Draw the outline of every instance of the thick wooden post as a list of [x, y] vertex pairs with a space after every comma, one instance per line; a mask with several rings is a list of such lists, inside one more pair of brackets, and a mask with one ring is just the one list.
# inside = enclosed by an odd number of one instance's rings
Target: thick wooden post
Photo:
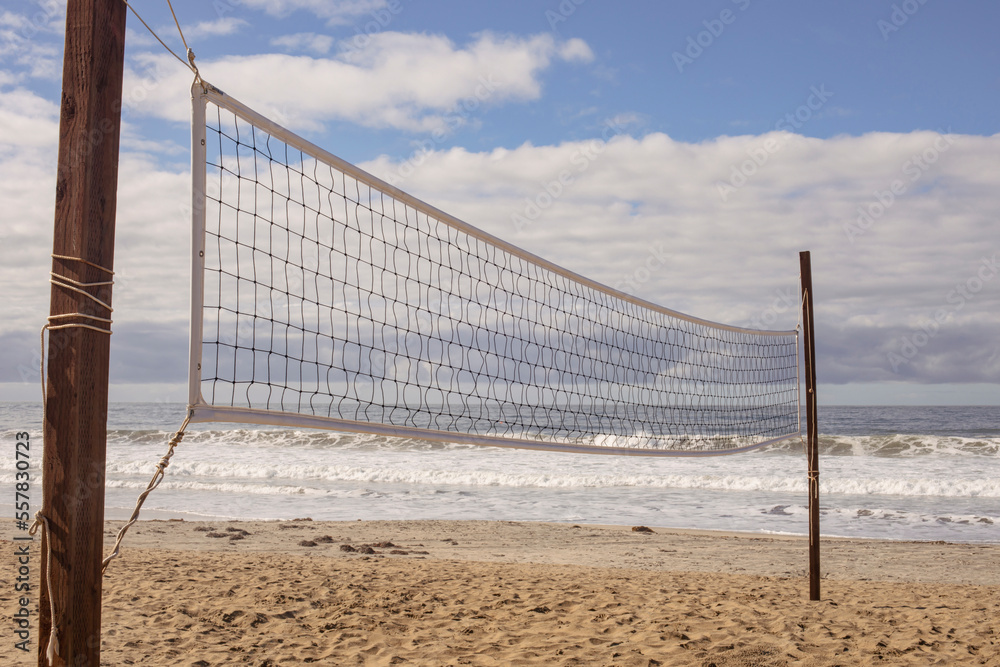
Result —
[[803, 309], [804, 367], [806, 390], [807, 451], [809, 491], [809, 562], [810, 600], [820, 600], [820, 533], [818, 432], [815, 351], [815, 335], [813, 312], [813, 295], [810, 252], [804, 250], [800, 255], [801, 284]]
[[[49, 338], [43, 466], [43, 510], [49, 529], [43, 544], [39, 606], [39, 665], [47, 665], [46, 648], [54, 619], [60, 647], [54, 665], [100, 665], [103, 519], [110, 335], [84, 327], [53, 328]], [[63, 278], [51, 289], [50, 323], [55, 326], [78, 323], [108, 330], [111, 326], [77, 314], [110, 319], [109, 310], [80, 291], [111, 304], [111, 285], [93, 285], [109, 281], [113, 264], [126, 9], [122, 0], [68, 0], [55, 210], [53, 254], [69, 259], [53, 258], [53, 273]], [[49, 612], [54, 602], [55, 620]]]

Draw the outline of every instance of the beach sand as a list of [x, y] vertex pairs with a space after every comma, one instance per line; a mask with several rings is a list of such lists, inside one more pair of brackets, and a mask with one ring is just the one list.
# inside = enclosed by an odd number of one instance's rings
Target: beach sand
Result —
[[[985, 545], [828, 539], [823, 544], [822, 601], [808, 601], [806, 540], [799, 538], [670, 530], [634, 531], [632, 527], [477, 521], [241, 522], [143, 521], [133, 527], [104, 579], [102, 665], [429, 665], [690, 665], [728, 667], [795, 665], [1000, 665], [1000, 545]], [[0, 597], [8, 627], [0, 647], [0, 665], [35, 665], [35, 656], [14, 649], [14, 546], [8, 539], [0, 567]], [[108, 549], [121, 522], [107, 522]]]

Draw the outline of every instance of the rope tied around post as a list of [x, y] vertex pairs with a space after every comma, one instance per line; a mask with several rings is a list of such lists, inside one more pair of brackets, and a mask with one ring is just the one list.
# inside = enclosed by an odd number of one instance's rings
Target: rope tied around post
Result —
[[[78, 312], [50, 315], [41, 330], [40, 372], [42, 396], [42, 424], [46, 424], [45, 343], [45, 332], [75, 328], [86, 329], [111, 336], [112, 319], [82, 312]], [[46, 659], [50, 665], [54, 665], [59, 652], [58, 626], [55, 600], [51, 590], [51, 574], [52, 552], [51, 530], [46, 513], [46, 508], [43, 503], [28, 531], [33, 537], [41, 528], [45, 554], [45, 592], [50, 604], [50, 633], [47, 641]], [[114, 312], [112, 306], [102, 299], [87, 291], [88, 288], [113, 286], [114, 271], [79, 257], [52, 254], [52, 259], [76, 262], [95, 268], [107, 274], [112, 279], [103, 281], [83, 282], [50, 271], [50, 283], [54, 286], [80, 294], [105, 309], [109, 315]], [[67, 319], [80, 318], [105, 325], [97, 326], [84, 322], [74, 321], [59, 323]]]
[[[45, 342], [45, 331], [80, 328], [111, 335], [112, 319], [80, 312], [76, 312], [50, 316], [41, 330], [40, 372], [42, 395], [42, 423], [46, 423]], [[168, 443], [168, 451], [161, 459], [146, 489], [139, 497], [135, 508], [128, 522], [119, 530], [112, 553], [102, 561], [102, 576], [110, 562], [119, 555], [122, 541], [129, 528], [136, 522], [145, 499], [161, 482], [177, 445], [181, 442], [190, 419], [190, 415]], [[58, 626], [55, 600], [50, 591], [52, 554], [51, 549], [50, 529], [44, 505], [37, 513], [29, 532], [32, 536], [41, 528], [46, 551], [46, 591], [50, 604], [51, 629], [46, 650], [46, 659], [52, 666], [59, 653]], [[113, 286], [114, 271], [81, 258], [52, 254], [53, 259], [79, 262], [104, 272], [113, 279], [103, 281], [83, 282], [50, 271], [50, 281], [52, 285], [80, 294], [105, 309], [109, 316], [113, 311], [111, 304], [86, 290], [97, 287]], [[75, 320], [79, 318], [99, 325], [78, 321], [63, 322], [67, 319]], [[193, 60], [193, 52], [188, 55]]]
[[[106, 273], [111, 279], [102, 281], [84, 282], [50, 271], [50, 284], [80, 294], [107, 311], [109, 317], [113, 312], [113, 307], [108, 303], [86, 289], [114, 285], [114, 271], [78, 257], [53, 254], [52, 259], [76, 262], [95, 268]], [[83, 312], [79, 312], [54, 315], [48, 317], [47, 323], [43, 329], [55, 330], [70, 328], [84, 328], [103, 333], [112, 334], [111, 325], [113, 321], [108, 317], [101, 317]], [[62, 324], [56, 322], [66, 318], [81, 318], [108, 325], [101, 327], [79, 322], [73, 322]]]

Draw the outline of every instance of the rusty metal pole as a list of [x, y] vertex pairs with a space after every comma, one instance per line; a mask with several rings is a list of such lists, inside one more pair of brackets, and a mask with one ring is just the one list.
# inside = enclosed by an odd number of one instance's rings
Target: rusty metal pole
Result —
[[818, 431], [815, 350], [815, 335], [813, 311], [813, 294], [810, 253], [804, 250], [800, 255], [801, 284], [803, 309], [804, 369], [806, 392], [807, 452], [809, 502], [809, 564], [810, 600], [820, 600], [820, 532]]
[[55, 212], [52, 271], [55, 275], [51, 292], [47, 385], [45, 404], [42, 510], [48, 526], [43, 538], [39, 615], [39, 665], [49, 665], [46, 655], [53, 622], [57, 629], [59, 650], [53, 665], [100, 665], [103, 521], [110, 338], [107, 332], [72, 325], [88, 325], [98, 329], [111, 329], [100, 320], [110, 318], [111, 287], [109, 283], [113, 266], [126, 11], [122, 0], [68, 0], [67, 13]]

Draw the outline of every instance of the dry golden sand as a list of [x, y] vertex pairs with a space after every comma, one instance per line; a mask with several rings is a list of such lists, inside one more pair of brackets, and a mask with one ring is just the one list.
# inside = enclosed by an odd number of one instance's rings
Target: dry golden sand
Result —
[[[1000, 665], [1000, 546], [833, 540], [824, 543], [823, 601], [809, 602], [805, 578], [806, 546], [803, 539], [673, 531], [637, 532], [628, 527], [497, 522], [155, 522], [140, 522], [127, 537], [122, 557], [113, 563], [104, 581], [102, 663], [156, 665], [539, 665]], [[0, 575], [0, 604], [13, 608], [14, 549], [8, 541]], [[15, 650], [12, 630], [0, 646], [0, 665], [30, 665], [35, 659]], [[108, 522], [108, 539], [120, 523]]]

